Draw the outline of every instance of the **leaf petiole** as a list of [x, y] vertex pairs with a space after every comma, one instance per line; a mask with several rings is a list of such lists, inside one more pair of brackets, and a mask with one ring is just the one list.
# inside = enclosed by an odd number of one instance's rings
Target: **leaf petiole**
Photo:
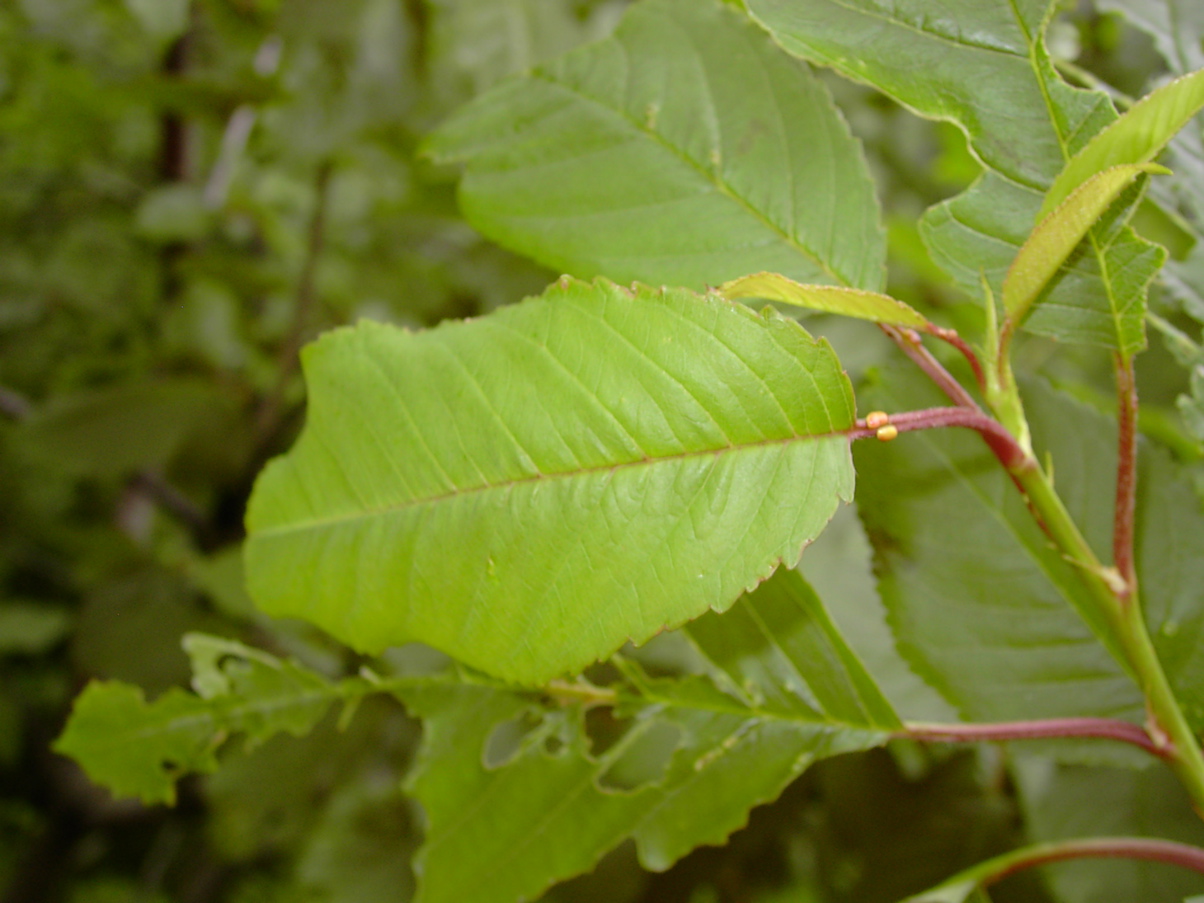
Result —
[[1132, 859], [1167, 863], [1204, 874], [1204, 849], [1168, 840], [1128, 837], [1099, 837], [1038, 844], [1012, 851], [977, 864], [960, 872], [933, 888], [908, 898], [902, 903], [954, 903], [970, 899], [970, 895], [979, 887], [997, 882], [1013, 874], [1034, 867], [1061, 861], [1088, 858]]

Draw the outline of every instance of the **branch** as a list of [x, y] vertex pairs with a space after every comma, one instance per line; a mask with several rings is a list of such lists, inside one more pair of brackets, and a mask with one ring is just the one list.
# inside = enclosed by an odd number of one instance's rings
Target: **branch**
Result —
[[986, 379], [981, 363], [973, 350], [960, 336], [955, 330], [938, 327], [933, 327], [929, 333], [956, 348], [965, 357], [971, 368], [980, 391], [986, 393]]
[[980, 724], [936, 724], [910, 722], [895, 736], [922, 742], [949, 742], [953, 743], [1037, 739], [1083, 738], [1109, 739], [1131, 744], [1162, 758], [1166, 758], [1166, 750], [1152, 739], [1146, 731], [1134, 724], [1113, 719], [1093, 718], [1063, 718], [1057, 719]]
[[291, 378], [298, 366], [300, 348], [306, 337], [316, 294], [315, 283], [317, 265], [323, 249], [329, 185], [333, 169], [332, 163], [325, 159], [317, 170], [315, 190], [316, 195], [315, 206], [308, 227], [308, 237], [305, 255], [298, 281], [293, 320], [289, 331], [281, 345], [277, 356], [278, 378], [275, 388], [260, 404], [256, 419], [256, 434], [261, 444], [271, 436], [280, 422], [285, 395]]
[[945, 889], [967, 890], [972, 887], [991, 884], [1025, 869], [1061, 861], [1089, 858], [1116, 858], [1163, 862], [1204, 874], [1204, 849], [1167, 840], [1125, 837], [1103, 837], [1070, 840], [1033, 845], [995, 857], [956, 874], [936, 887], [908, 899], [905, 903], [942, 899], [935, 892]]
[[211, 529], [208, 519], [203, 511], [177, 489], [165, 481], [159, 474], [144, 469], [138, 472], [130, 482], [130, 486], [140, 492], [189, 528], [198, 542], [203, 545], [210, 535]]
[[[978, 410], [978, 405], [965, 389], [922, 344], [919, 334], [912, 330], [884, 324], [879, 324], [882, 329], [908, 357], [922, 369], [932, 380], [956, 405]], [[976, 378], [981, 378], [981, 368], [976, 366]], [[976, 359], [970, 351], [971, 360], [976, 364]], [[949, 340], [947, 334], [939, 337]]]
[[1036, 465], [1005, 428], [975, 405], [974, 407], [955, 406], [931, 408], [888, 415], [882, 412], [874, 412], [863, 419], [859, 419], [855, 428], [846, 434], [852, 439], [875, 438], [886, 441], [894, 438], [898, 433], [919, 430], [946, 427], [964, 427], [978, 431], [1010, 474]]

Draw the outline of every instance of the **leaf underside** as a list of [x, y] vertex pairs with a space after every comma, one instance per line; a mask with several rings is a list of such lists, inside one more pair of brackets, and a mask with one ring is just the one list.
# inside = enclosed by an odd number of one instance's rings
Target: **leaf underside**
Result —
[[623, 289], [602, 280], [590, 285], [565, 278], [542, 296], [475, 321], [446, 325], [417, 335], [369, 322], [328, 334], [304, 353], [310, 401], [308, 426], [295, 448], [261, 474], [249, 507], [246, 555], [249, 590], [265, 612], [309, 619], [357, 649], [372, 651], [411, 640], [426, 642], [481, 670], [517, 681], [539, 683], [607, 656], [628, 639], [638, 642], [711, 609], [722, 610], [784, 562], [791, 565], [853, 489], [848, 430], [855, 422], [851, 389], [832, 350], [783, 317], [681, 290]]

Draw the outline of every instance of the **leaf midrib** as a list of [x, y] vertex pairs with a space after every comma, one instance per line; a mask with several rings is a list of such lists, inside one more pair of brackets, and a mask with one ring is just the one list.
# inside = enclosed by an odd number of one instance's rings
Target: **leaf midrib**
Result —
[[717, 456], [733, 452], [739, 453], [803, 442], [818, 442], [847, 434], [839, 430], [833, 430], [823, 433], [809, 434], [762, 440], [719, 448], [713, 448], [582, 468], [554, 473], [541, 473], [512, 479], [499, 483], [487, 483], [422, 497], [403, 500], [379, 507], [259, 528], [252, 531], [250, 538], [282, 536], [307, 530], [324, 529], [359, 520], [394, 514], [409, 509], [497, 490], [509, 491], [527, 485], [558, 480], [584, 478], [609, 471], [614, 472], [631, 468], [677, 463], [707, 456]]

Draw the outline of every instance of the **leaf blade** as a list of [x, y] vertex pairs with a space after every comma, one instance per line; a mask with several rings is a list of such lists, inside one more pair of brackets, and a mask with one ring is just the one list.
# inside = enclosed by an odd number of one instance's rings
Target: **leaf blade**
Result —
[[1018, 252], [1004, 279], [1002, 299], [1009, 321], [1020, 323], [1045, 287], [1075, 248], [1126, 187], [1143, 173], [1168, 172], [1163, 168], [1149, 164], [1116, 165], [1094, 173], [1069, 193], [1062, 202], [1045, 214]]
[[[880, 590], [899, 649], [914, 668], [970, 721], [1003, 721], [1078, 715], [1140, 720], [1140, 693], [1075, 611], [1089, 611], [1077, 574], [1050, 546], [1019, 495], [977, 437], [952, 431], [932, 431], [886, 447], [872, 442], [858, 444], [859, 510], [873, 545]], [[1107, 494], [1094, 495], [1095, 466], [1089, 480], [1078, 458], [1055, 454], [1059, 492], [1092, 543], [1107, 542], [1110, 519]], [[886, 410], [924, 405], [935, 393], [904, 377], [883, 387], [873, 401]], [[1037, 438], [1046, 436], [1043, 395], [1028, 393], [1028, 412]], [[1062, 409], [1062, 428], [1079, 443], [1078, 421]]]
[[851, 388], [830, 349], [781, 316], [762, 318], [740, 305], [679, 290], [621, 289], [601, 279], [592, 285], [564, 279], [541, 297], [482, 319], [411, 336], [371, 323], [329, 335], [307, 351], [306, 365], [312, 393], [308, 437], [261, 476], [248, 511], [247, 575], [252, 596], [270, 613], [301, 615], [362, 650], [418, 638], [490, 673], [536, 684], [607, 655], [629, 638], [639, 641], [712, 608], [723, 609], [817, 535], [853, 486], [846, 431], [854, 422]]
[[611, 38], [536, 68], [529, 76], [506, 83], [456, 115], [428, 140], [426, 151], [442, 162], [468, 161], [459, 194], [466, 217], [488, 237], [565, 273], [700, 288], [758, 270], [778, 271], [803, 281], [880, 288], [884, 277], [885, 243], [871, 184], [860, 150], [821, 84], [734, 11], [710, 0], [654, 0], [633, 6]]
[[[933, 431], [887, 448], [875, 443], [858, 443], [859, 509], [874, 546], [879, 585], [897, 641], [907, 660], [969, 720], [998, 721], [1085, 715], [1142, 722], [1141, 695], [1132, 679], [1082, 620], [1091, 612], [1076, 573], [1050, 547], [1019, 496], [976, 437]], [[1143, 444], [1139, 457], [1136, 551], [1144, 617], [1161, 662], [1192, 726], [1204, 725], [1204, 696], [1201, 692], [1204, 656], [1199, 653], [1204, 616], [1195, 587], [1204, 581], [1204, 513], [1193, 494], [1181, 491], [1184, 477], [1163, 451]], [[1108, 549], [1111, 539], [1113, 481], [1115, 477], [1115, 424], [1107, 417], [1042, 384], [1025, 385], [1026, 408], [1039, 452], [1052, 456], [1059, 495], [1093, 549]], [[901, 377], [871, 399], [886, 410], [925, 404], [933, 394]], [[1108, 746], [1075, 746], [1075, 755], [1111, 755]]]

